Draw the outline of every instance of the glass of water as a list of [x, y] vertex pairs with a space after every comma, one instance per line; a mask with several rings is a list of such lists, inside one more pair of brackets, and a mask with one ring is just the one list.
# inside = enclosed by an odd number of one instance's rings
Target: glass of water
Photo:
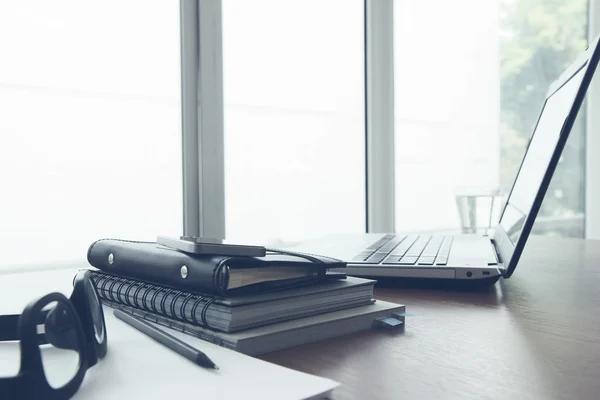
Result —
[[481, 233], [488, 234], [490, 229], [493, 228], [498, 221], [504, 204], [505, 198], [503, 191], [499, 188], [478, 187], [472, 188], [460, 188], [455, 191], [455, 196], [460, 223], [461, 232], [465, 234], [470, 234]]

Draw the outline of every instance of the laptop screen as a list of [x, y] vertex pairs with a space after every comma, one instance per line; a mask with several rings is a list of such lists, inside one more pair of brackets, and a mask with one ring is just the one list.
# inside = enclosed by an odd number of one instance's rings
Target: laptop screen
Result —
[[512, 244], [516, 245], [522, 231], [527, 215], [531, 212], [535, 198], [540, 188], [541, 184], [555, 149], [558, 143], [563, 125], [570, 112], [575, 98], [583, 78], [585, 67], [581, 69], [547, 99], [545, 103], [516, 179], [500, 221], [500, 225], [506, 233]]

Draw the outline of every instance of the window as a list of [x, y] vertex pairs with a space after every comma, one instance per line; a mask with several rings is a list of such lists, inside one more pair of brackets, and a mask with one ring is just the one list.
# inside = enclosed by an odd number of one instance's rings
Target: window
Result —
[[[575, 0], [567, 3], [536, 0], [502, 0], [500, 4], [501, 18], [501, 117], [500, 166], [502, 187], [509, 188], [520, 164], [520, 160], [537, 119], [549, 85], [587, 46], [587, 24], [588, 2], [584, 0]], [[568, 141], [534, 226], [534, 232], [539, 234], [584, 237], [585, 177], [585, 107], [582, 107]]]
[[492, 1], [466, 0], [449, 2], [444, 0], [421, 1], [413, 0], [398, 0], [394, 3], [395, 79], [396, 173], [396, 230], [449, 229], [458, 227], [458, 216], [454, 197], [457, 190], [468, 187], [491, 187], [499, 185], [499, 83], [500, 61], [497, 30], [498, 22], [497, 4]]
[[[4, 190], [0, 202], [2, 267], [84, 258], [88, 245], [97, 238], [112, 237], [151, 240], [158, 234], [182, 233], [182, 209], [179, 2], [107, 1], [92, 4], [71, 0], [24, 0], [0, 3], [0, 135], [0, 181]], [[222, 0], [225, 132], [225, 201], [227, 238], [269, 243], [335, 232], [364, 232], [366, 223], [365, 160], [365, 0], [255, 0]], [[546, 88], [586, 45], [588, 5], [587, 1], [551, 2], [540, 0], [428, 0], [395, 0], [394, 7], [395, 172], [396, 230], [457, 228], [459, 221], [454, 195], [463, 188], [509, 190], [540, 109]], [[582, 110], [534, 228], [536, 232], [551, 235], [585, 236], [585, 116]]]
[[0, 107], [1, 113], [0, 180], [3, 189], [0, 198], [0, 247], [2, 251], [1, 267], [85, 259], [87, 248], [94, 240], [104, 237], [150, 240], [162, 232], [181, 232], [181, 163], [179, 85], [179, 6], [177, 2], [107, 1], [90, 3], [73, 0], [0, 2]]
[[[455, 200], [456, 193], [466, 188], [485, 191], [490, 188], [498, 188], [507, 194], [510, 189], [539, 113], [548, 86], [586, 46], [587, 1], [581, 0], [566, 3], [537, 0], [456, 1], [432, 0], [426, 2], [413, 0], [396, 0], [394, 13], [396, 122], [396, 226], [397, 230], [457, 228], [459, 221]], [[584, 118], [580, 116], [578, 125], [573, 131], [536, 223], [537, 233], [583, 236], [584, 186]]]
[[364, 3], [360, 0], [283, 0], [223, 0], [223, 47], [225, 115], [226, 232], [228, 238], [249, 238], [261, 242], [272, 242], [282, 238], [290, 240], [333, 232], [365, 232], [365, 220], [364, 23]]

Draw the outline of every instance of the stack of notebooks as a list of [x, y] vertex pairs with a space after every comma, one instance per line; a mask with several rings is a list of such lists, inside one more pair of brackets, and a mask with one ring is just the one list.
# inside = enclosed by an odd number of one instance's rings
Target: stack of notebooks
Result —
[[249, 355], [256, 355], [382, 326], [402, 325], [405, 306], [376, 300], [373, 296], [374, 280], [351, 277], [330, 270], [346, 266], [342, 261], [319, 256], [285, 252], [269, 251], [265, 257], [238, 257], [190, 254], [154, 243], [103, 239], [91, 244], [88, 253], [88, 260], [92, 267], [92, 276], [103, 304], [129, 312], [145, 319]]

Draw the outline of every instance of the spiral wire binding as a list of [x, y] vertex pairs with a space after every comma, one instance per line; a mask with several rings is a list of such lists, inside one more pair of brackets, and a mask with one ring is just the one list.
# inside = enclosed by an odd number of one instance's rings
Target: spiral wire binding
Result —
[[150, 304], [152, 309], [152, 312], [156, 314], [160, 314], [157, 310], [156, 306], [157, 304], [157, 297], [160, 292], [160, 288], [154, 286], [154, 292], [152, 296]]
[[[184, 293], [179, 290], [177, 290], [175, 295], [170, 305], [170, 314], [176, 317], [175, 306], [176, 303], [178, 299], [178, 298]], [[183, 316], [183, 313], [182, 314]]]
[[134, 300], [134, 307], [140, 309], [142, 309], [138, 302], [139, 297], [138, 296], [139, 293], [143, 287], [143, 285], [134, 285], [137, 286], [133, 296]]
[[154, 286], [154, 285], [149, 284], [144, 284], [144, 286], [148, 286], [142, 295], [142, 308], [148, 311], [152, 311], [150, 307], [147, 306], [147, 302], [146, 299], [147, 297], [150, 293]]
[[[160, 314], [166, 317], [170, 316], [169, 315], [166, 311], [165, 304], [165, 302], [168, 296], [176, 290], [172, 289], [168, 289], [164, 295], [163, 296], [160, 302]], [[175, 313], [173, 313], [173, 317], [176, 317]], [[171, 305], [173, 305], [174, 301], [173, 302], [172, 300]]]
[[[127, 299], [128, 305], [133, 307], [133, 305], [129, 299], [130, 297], [130, 290], [135, 286], [133, 285], [128, 285], [128, 286], [125, 292], [125, 298]], [[135, 301], [135, 296], [134, 299]]]
[[215, 300], [215, 299], [211, 297], [209, 298], [208, 298], [203, 308], [201, 313], [201, 317], [203, 325], [204, 326], [208, 327], [208, 323], [206, 319], [206, 315], [208, 308]]
[[192, 313], [191, 311], [192, 321], [196, 324], [201, 325], [201, 323], [197, 320], [196, 313], [197, 308], [199, 305], [204, 299], [205, 298], [201, 295], [199, 295], [197, 300], [194, 303], [192, 307]]
[[122, 300], [121, 296], [122, 292], [121, 289], [126, 283], [127, 282], [123, 279], [120, 279], [120, 284], [117, 288], [116, 290], [117, 292], [117, 299], [121, 302], [126, 303], [124, 304], [129, 305], [129, 301], [127, 297], [127, 293], [125, 293], [125, 300]]
[[[141, 310], [145, 310], [169, 318], [211, 329], [207, 320], [207, 313], [210, 306], [215, 301], [214, 297], [162, 287], [158, 285], [116, 276], [106, 273], [98, 273], [92, 270], [92, 278], [98, 289], [100, 297], [114, 303], [126, 305]], [[189, 319], [185, 311], [188, 304], [193, 300], [191, 314]], [[185, 296], [179, 308], [180, 315], [177, 314], [176, 302], [181, 296]], [[198, 320], [198, 308], [202, 306], [199, 312], [201, 320]], [[162, 294], [162, 298], [158, 299], [159, 294]], [[129, 293], [134, 290], [132, 297]]]
[[[106, 290], [104, 286], [109, 282], [107, 279], [103, 279], [99, 285], [97, 281], [93, 282], [95, 283], [97, 288], [100, 289], [101, 294], [104, 295], [105, 290]], [[94, 281], [94, 276], [92, 272], [92, 278]], [[108, 300], [108, 297], [107, 298]]]
[[188, 294], [184, 300], [181, 308], [182, 310], [182, 320], [187, 323], [192, 323], [192, 321], [187, 319], [186, 315], [185, 314], [185, 310], [186, 306], [190, 299], [191, 299], [195, 296], [193, 295], [195, 294], [189, 293]]

